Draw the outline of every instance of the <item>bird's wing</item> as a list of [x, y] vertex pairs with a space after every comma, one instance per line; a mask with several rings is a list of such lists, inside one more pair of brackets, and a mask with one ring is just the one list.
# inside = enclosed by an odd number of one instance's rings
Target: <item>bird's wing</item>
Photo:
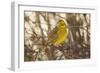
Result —
[[56, 26], [48, 35], [48, 39], [51, 41], [52, 41], [58, 37], [57, 33], [58, 29]]

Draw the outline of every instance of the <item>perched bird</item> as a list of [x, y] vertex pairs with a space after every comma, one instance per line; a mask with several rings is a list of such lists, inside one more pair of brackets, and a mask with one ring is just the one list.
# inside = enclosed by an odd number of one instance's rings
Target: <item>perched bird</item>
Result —
[[50, 32], [48, 35], [48, 43], [49, 41], [52, 45], [57, 46], [63, 43], [68, 35], [68, 27], [63, 20], [59, 20], [57, 23], [56, 27], [52, 30]]

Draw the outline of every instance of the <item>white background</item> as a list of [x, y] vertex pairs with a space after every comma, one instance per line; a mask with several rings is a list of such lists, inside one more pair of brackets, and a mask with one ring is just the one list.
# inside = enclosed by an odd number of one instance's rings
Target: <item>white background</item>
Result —
[[[95, 35], [93, 35], [97, 38], [95, 39], [96, 43], [94, 45], [97, 47], [95, 48], [98, 52], [97, 51], [98, 56], [97, 56], [98, 58], [96, 59], [97, 65], [98, 66], [92, 67], [94, 66], [88, 67], [90, 66], [84, 67], [76, 67], [62, 68], [58, 68], [60, 69], [56, 68], [52, 69], [53, 68], [49, 68], [45, 70], [46, 69], [41, 70], [40, 68], [40, 70], [28, 71], [22, 71], [24, 72], [20, 71], [23, 73], [30, 73], [28, 72], [33, 73], [100, 73], [100, 48], [99, 49], [100, 45], [99, 47], [100, 41], [100, 4], [99, 0], [67, 0], [69, 1], [65, 0], [34, 0], [32, 1], [36, 4], [49, 5], [47, 4], [52, 5], [58, 5], [62, 4], [66, 5], [68, 4], [73, 5], [77, 5], [90, 6], [88, 7], [93, 6], [95, 6], [97, 9], [97, 24], [93, 24], [96, 25], [97, 29], [96, 27]], [[12, 73], [14, 72], [9, 69], [10, 67], [11, 55], [10, 57], [11, 53], [11, 0], [1, 0], [0, 3], [0, 73]]]

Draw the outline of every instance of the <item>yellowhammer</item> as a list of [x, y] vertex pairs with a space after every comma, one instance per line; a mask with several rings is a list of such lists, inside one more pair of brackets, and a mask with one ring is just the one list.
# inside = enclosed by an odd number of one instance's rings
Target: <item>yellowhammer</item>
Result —
[[48, 41], [52, 44], [56, 46], [60, 45], [59, 44], [63, 43], [68, 35], [68, 27], [67, 26], [63, 20], [59, 20], [56, 27], [48, 34]]

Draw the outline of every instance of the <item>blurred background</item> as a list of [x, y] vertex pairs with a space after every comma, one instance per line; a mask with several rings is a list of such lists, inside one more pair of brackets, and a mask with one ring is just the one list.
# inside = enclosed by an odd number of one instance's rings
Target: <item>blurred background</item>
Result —
[[[24, 61], [35, 61], [52, 60], [56, 60], [73, 59], [85, 59], [90, 58], [90, 27], [91, 15], [88, 13], [68, 13], [52, 12], [48, 12], [28, 11], [24, 11], [24, 30], [25, 28], [24, 35], [25, 33], [24, 40]], [[66, 38], [64, 43], [59, 45], [60, 46], [55, 46], [48, 44], [48, 36], [49, 32], [53, 30], [57, 25], [57, 22], [60, 20], [64, 20], [65, 24], [69, 27], [65, 29], [68, 30], [68, 36]], [[62, 35], [62, 34], [63, 33], [59, 34]]]

